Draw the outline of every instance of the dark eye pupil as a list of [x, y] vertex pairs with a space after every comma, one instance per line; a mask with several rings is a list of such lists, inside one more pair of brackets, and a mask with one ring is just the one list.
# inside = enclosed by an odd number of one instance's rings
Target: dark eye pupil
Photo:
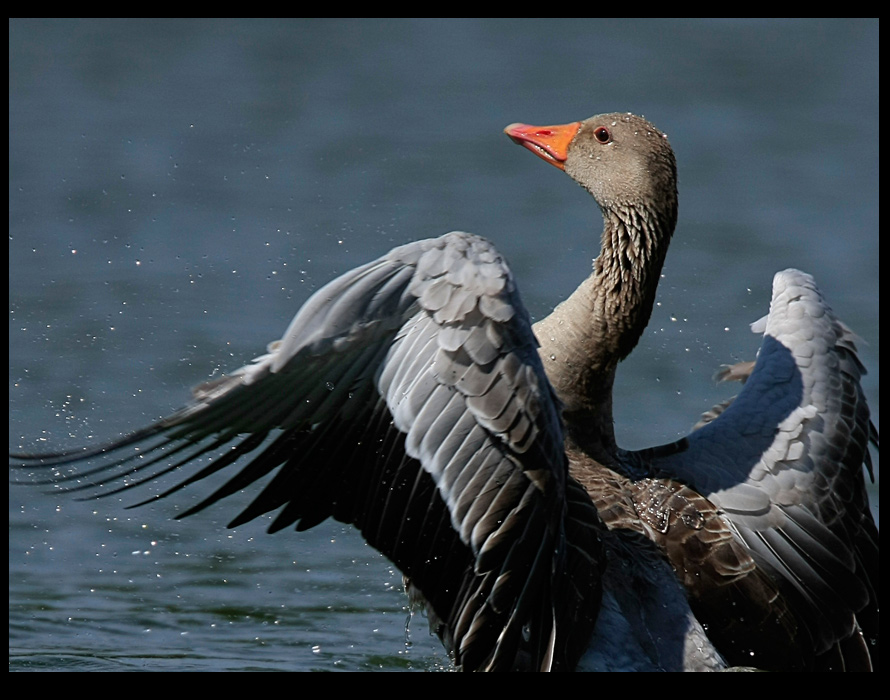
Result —
[[601, 143], [606, 143], [610, 141], [611, 135], [608, 129], [604, 127], [599, 127], [594, 130], [594, 135], [597, 140]]

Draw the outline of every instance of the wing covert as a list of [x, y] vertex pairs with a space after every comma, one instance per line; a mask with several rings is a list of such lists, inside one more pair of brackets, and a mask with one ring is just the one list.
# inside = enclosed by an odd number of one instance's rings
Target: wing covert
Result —
[[541, 366], [531, 325], [506, 263], [487, 240], [459, 232], [402, 246], [379, 259], [344, 274], [313, 294], [267, 353], [228, 376], [197, 386], [189, 405], [146, 428], [98, 448], [47, 455], [13, 455], [14, 464], [55, 469], [89, 459], [88, 468], [65, 475], [57, 471], [43, 483], [96, 496], [122, 492], [188, 466], [192, 472], [156, 495], [157, 499], [240, 463], [244, 466], [207, 497], [178, 516], [190, 515], [268, 476], [260, 492], [230, 526], [278, 509], [269, 531], [292, 525], [304, 530], [331, 516], [356, 525], [369, 541], [400, 567], [443, 625], [439, 634], [452, 641], [456, 662], [467, 668], [508, 668], [530, 653], [533, 667], [565, 664], [553, 622], [559, 617], [546, 590], [567, 585], [553, 580], [565, 551], [564, 521], [567, 468], [558, 403]]
[[737, 398], [713, 410], [691, 434], [677, 443], [639, 453], [657, 473], [681, 480], [717, 505], [758, 563], [778, 579], [794, 587], [816, 628], [813, 634], [820, 653], [851, 637], [866, 641], [877, 659], [878, 534], [868, 506], [862, 466], [870, 467], [868, 444], [874, 430], [860, 382], [865, 371], [856, 353], [855, 336], [835, 316], [810, 275], [789, 269], [775, 275], [770, 313], [751, 327], [765, 335], [754, 367], [740, 366], [735, 374], [746, 383]]

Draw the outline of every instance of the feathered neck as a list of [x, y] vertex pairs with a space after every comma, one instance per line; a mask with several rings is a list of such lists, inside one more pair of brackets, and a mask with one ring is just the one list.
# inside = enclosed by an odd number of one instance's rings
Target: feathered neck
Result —
[[614, 436], [612, 409], [612, 390], [617, 366], [635, 347], [650, 318], [660, 275], [677, 216], [676, 198], [660, 211], [640, 203], [632, 205], [603, 207], [604, 228], [600, 255], [593, 261], [593, 272], [568, 299], [563, 302], [546, 318], [535, 325], [534, 329], [540, 343], [540, 353], [549, 378], [564, 405], [564, 417], [568, 442], [605, 465], [613, 465], [619, 453]]

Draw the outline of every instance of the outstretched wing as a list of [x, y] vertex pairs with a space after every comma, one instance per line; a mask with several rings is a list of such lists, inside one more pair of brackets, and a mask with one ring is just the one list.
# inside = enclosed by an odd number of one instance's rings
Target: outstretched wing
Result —
[[711, 411], [694, 432], [679, 442], [639, 453], [659, 474], [683, 481], [716, 505], [757, 562], [790, 592], [810, 630], [817, 654], [827, 654], [823, 663], [845, 668], [878, 667], [879, 536], [869, 508], [862, 467], [872, 470], [867, 444], [878, 439], [860, 383], [865, 371], [858, 357], [853, 335], [835, 316], [810, 276], [791, 268], [775, 275], [770, 313], [751, 327], [765, 335], [755, 365], [738, 368], [746, 384], [736, 399]]
[[[567, 588], [565, 526], [567, 465], [557, 401], [542, 368], [531, 326], [506, 263], [487, 240], [457, 232], [403, 246], [330, 282], [311, 297], [268, 353], [230, 375], [196, 387], [192, 402], [174, 414], [115, 442], [90, 449], [45, 455], [13, 454], [14, 465], [54, 469], [46, 483], [92, 495], [119, 493], [174, 472], [177, 481], [154, 497], [162, 498], [237, 463], [244, 465], [209, 496], [177, 517], [190, 515], [270, 475], [259, 493], [230, 527], [277, 509], [270, 532], [293, 524], [302, 531], [330, 517], [357, 525], [367, 540], [400, 568], [440, 622], [439, 633], [452, 650], [456, 663], [466, 669], [500, 669], [523, 665], [542, 668], [573, 663], [557, 621], [566, 617], [552, 592]], [[596, 588], [597, 552], [590, 552], [576, 586]], [[88, 468], [62, 474], [58, 467], [88, 461]], [[575, 598], [596, 607], [596, 595], [584, 592]]]

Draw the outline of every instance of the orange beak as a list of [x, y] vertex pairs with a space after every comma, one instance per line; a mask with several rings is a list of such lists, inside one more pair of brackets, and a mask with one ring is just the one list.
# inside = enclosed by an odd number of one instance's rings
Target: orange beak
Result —
[[581, 121], [569, 124], [553, 126], [534, 126], [517, 123], [509, 125], [504, 131], [514, 142], [528, 149], [546, 161], [563, 170], [565, 169], [565, 162], [567, 158], [569, 145], [581, 127]]

